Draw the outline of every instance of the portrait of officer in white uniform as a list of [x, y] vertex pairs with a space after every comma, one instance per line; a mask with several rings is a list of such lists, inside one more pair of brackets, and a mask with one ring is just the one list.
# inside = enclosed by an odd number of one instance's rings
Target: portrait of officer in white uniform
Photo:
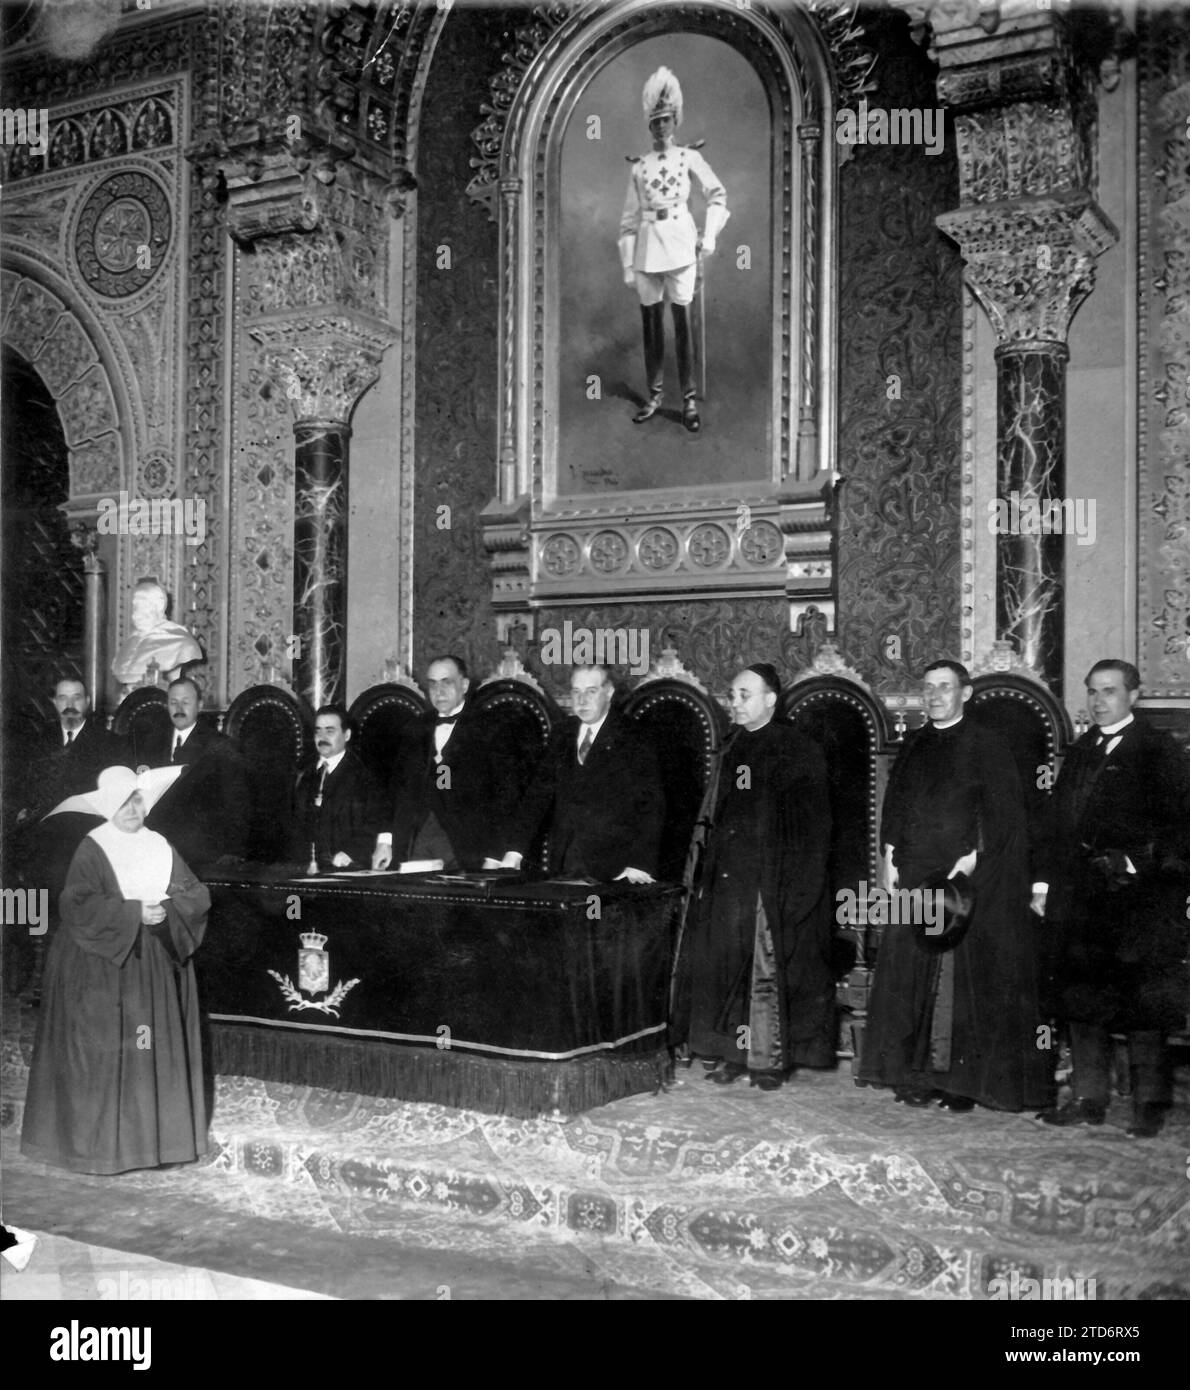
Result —
[[[664, 304], [671, 305], [684, 428], [694, 433], [700, 430], [691, 314], [701, 257], [713, 255], [719, 234], [729, 218], [725, 189], [697, 148], [675, 144], [675, 133], [682, 121], [683, 97], [677, 77], [662, 66], [644, 83], [643, 108], [654, 143], [650, 152], [633, 159], [618, 240], [624, 283], [636, 289], [641, 305], [647, 395], [633, 422], [641, 424], [654, 416], [662, 404], [665, 351]], [[693, 180], [707, 203], [701, 238], [689, 206]]]

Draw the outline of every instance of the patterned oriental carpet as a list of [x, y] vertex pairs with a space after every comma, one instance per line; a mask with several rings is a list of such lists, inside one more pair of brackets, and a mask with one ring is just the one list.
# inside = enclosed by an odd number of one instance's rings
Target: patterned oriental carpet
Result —
[[[227, 1076], [217, 1078], [212, 1156], [189, 1167], [78, 1181], [186, 1210], [218, 1211], [224, 1219], [275, 1218], [319, 1236], [413, 1243], [483, 1258], [564, 1266], [573, 1259], [620, 1296], [739, 1298], [986, 1299], [995, 1277], [1094, 1279], [1097, 1298], [1190, 1299], [1190, 1192], [1185, 1166], [1190, 1146], [1190, 1068], [1182, 1065], [1177, 1105], [1158, 1140], [1128, 1140], [1129, 1102], [1116, 1098], [1102, 1129], [1053, 1130], [1023, 1116], [906, 1109], [886, 1091], [856, 1088], [846, 1066], [833, 1073], [804, 1073], [778, 1092], [710, 1086], [699, 1069], [681, 1070], [667, 1091], [619, 1100], [567, 1122], [513, 1118]], [[31, 1195], [56, 1173], [19, 1155], [19, 1135], [35, 1012], [13, 1005], [4, 1010], [3, 1155], [10, 1182]], [[104, 1244], [93, 1220], [82, 1238]], [[30, 1225], [10, 1206], [8, 1220]]]

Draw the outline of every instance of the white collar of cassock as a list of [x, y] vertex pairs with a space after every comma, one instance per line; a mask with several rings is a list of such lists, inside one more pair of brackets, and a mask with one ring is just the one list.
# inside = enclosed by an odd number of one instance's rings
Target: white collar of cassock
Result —
[[933, 727], [937, 730], [943, 730], [951, 728], [961, 722], [963, 715], [960, 715], [953, 719], [943, 722], [933, 722]]

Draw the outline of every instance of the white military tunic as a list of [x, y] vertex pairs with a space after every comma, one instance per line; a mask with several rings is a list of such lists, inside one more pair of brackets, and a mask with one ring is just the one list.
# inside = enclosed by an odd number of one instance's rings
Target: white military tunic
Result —
[[[725, 189], [700, 153], [689, 147], [671, 145], [663, 151], [651, 151], [633, 163], [620, 228], [620, 242], [624, 250], [624, 265], [641, 273], [663, 275], [695, 263], [698, 237], [696, 224], [688, 206], [693, 177], [707, 202], [707, 240], [713, 241], [728, 218]], [[627, 239], [635, 240], [630, 250]]]

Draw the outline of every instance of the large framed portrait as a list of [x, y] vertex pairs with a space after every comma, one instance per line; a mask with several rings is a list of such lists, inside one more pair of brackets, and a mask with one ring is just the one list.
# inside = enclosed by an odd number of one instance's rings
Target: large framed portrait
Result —
[[[598, 66], [575, 101], [556, 148], [556, 199], [550, 198], [547, 241], [555, 290], [547, 389], [557, 402], [555, 490], [557, 498], [573, 501], [629, 492], [679, 489], [685, 494], [730, 483], [761, 484], [770, 480], [774, 347], [773, 323], [772, 126], [767, 93], [756, 71], [738, 50], [718, 37], [679, 32], [640, 41]], [[725, 189], [728, 218], [714, 255], [696, 258], [694, 296], [686, 311], [700, 427], [696, 435], [684, 428], [675, 321], [667, 286], [646, 281], [646, 293], [661, 292], [663, 406], [648, 422], [632, 423], [648, 392], [641, 299], [635, 286], [626, 285], [618, 245], [623, 210], [637, 195], [629, 187], [653, 144], [641, 99], [649, 76], [664, 67], [676, 76], [684, 115], [666, 159], [656, 160], [663, 212], [673, 208], [659, 165], [683, 163], [674, 150], [694, 149]], [[691, 217], [699, 233], [705, 226], [708, 205], [697, 180], [688, 176]]]
[[[829, 586], [823, 485], [834, 476], [835, 238], [834, 96], [827, 50], [810, 16], [798, 7], [615, 1], [574, 11], [542, 44], [511, 102], [501, 152], [499, 195], [502, 321], [499, 492], [484, 522], [497, 610], [643, 595], [774, 593], [789, 589], [791, 549], [813, 555], [813, 600]], [[664, 68], [681, 91], [662, 102], [675, 116], [673, 131], [652, 129], [644, 91]]]

